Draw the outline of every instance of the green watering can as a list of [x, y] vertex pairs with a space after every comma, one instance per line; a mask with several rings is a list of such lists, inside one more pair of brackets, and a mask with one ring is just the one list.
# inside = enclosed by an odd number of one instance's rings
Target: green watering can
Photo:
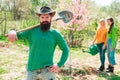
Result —
[[96, 44], [92, 45], [89, 47], [89, 50], [83, 50], [83, 52], [86, 52], [91, 54], [92, 55], [96, 55], [98, 53], [98, 49]]

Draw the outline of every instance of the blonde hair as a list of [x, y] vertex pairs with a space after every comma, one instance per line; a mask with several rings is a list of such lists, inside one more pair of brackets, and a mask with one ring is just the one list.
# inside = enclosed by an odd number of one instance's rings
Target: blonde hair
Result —
[[102, 20], [101, 18], [99, 22], [105, 22], [105, 19], [103, 17]]
[[[104, 24], [105, 24], [105, 20], [104, 18], [103, 18], [99, 20], [98, 27], [97, 29], [99, 29], [101, 25], [99, 24], [102, 22], [104, 22]], [[103, 25], [105, 26], [106, 26], [106, 25]]]

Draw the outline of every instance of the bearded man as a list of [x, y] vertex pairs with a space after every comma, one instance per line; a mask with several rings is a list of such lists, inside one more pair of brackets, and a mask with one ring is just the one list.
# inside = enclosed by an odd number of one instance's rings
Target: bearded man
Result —
[[[52, 11], [49, 7], [43, 6], [45, 7], [40, 8], [40, 11], [36, 13], [40, 20], [40, 25], [34, 28], [18, 33], [14, 30], [11, 30], [8, 34], [8, 38], [10, 42], [15, 42], [16, 40], [20, 40], [20, 39], [28, 41], [29, 45], [29, 52], [27, 68], [27, 76], [26, 80], [38, 80], [36, 79], [45, 80], [56, 80], [56, 78], [55, 73], [58, 72], [59, 68], [64, 65], [68, 57], [69, 51], [68, 45], [67, 44], [65, 40], [60, 33], [56, 30], [51, 28], [51, 22], [52, 18], [55, 14], [55, 11]], [[61, 50], [62, 50], [62, 54], [58, 63], [53, 63], [54, 52], [57, 45], [58, 45]]]

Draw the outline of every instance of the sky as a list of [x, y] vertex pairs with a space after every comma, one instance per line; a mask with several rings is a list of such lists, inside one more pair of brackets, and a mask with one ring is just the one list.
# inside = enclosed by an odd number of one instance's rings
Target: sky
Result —
[[[96, 4], [100, 6], [107, 6], [107, 5], [110, 5], [112, 2], [116, 0], [92, 0], [95, 1]], [[118, 1], [118, 0], [117, 0]], [[120, 1], [120, 0], [119, 1]]]

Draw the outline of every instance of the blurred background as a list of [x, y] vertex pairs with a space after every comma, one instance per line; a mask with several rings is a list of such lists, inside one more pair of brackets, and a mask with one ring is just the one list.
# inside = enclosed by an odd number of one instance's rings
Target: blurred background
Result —
[[[101, 18], [113, 17], [118, 28], [120, 31], [120, 14], [119, 16], [120, 12], [120, 0], [0, 0], [0, 35], [4, 35], [6, 33], [11, 29], [19, 30], [36, 24], [39, 23], [39, 18], [35, 15], [35, 11], [40, 9], [40, 7], [44, 6], [48, 6], [50, 7], [58, 13], [63, 10], [67, 10], [71, 11], [74, 15], [72, 21], [66, 24], [64, 22], [60, 21], [54, 22], [53, 27], [59, 30], [64, 36], [71, 47], [78, 47], [82, 46], [82, 43], [86, 42], [86, 44], [88, 44], [94, 36], [93, 36], [95, 33], [96, 28], [97, 30], [98, 23]], [[118, 38], [120, 37], [120, 33], [118, 33]], [[56, 15], [54, 18], [59, 15], [56, 14]], [[87, 43], [86, 41], [87, 39]], [[84, 45], [85, 47], [85, 44]]]
[[[120, 80], [120, 0], [0, 0], [0, 80], [25, 80], [26, 71], [25, 67], [27, 63], [28, 55], [28, 50], [27, 43], [23, 41], [19, 41], [14, 44], [9, 44], [7, 38], [3, 36], [10, 31], [9, 30], [13, 29], [17, 31], [34, 25], [40, 23], [39, 20], [38, 16], [36, 16], [35, 11], [39, 10], [41, 6], [48, 6], [50, 7], [58, 13], [64, 10], [72, 11], [73, 15], [73, 19], [68, 23], [64, 23], [64, 22], [60, 20], [61, 21], [52, 22], [52, 27], [60, 31], [66, 40], [70, 48], [70, 55], [68, 60], [65, 66], [67, 66], [67, 70], [64, 66], [58, 76], [62, 77], [61, 78], [60, 80]], [[106, 19], [108, 17], [113, 17], [115, 21], [115, 25], [117, 26], [118, 31], [117, 35], [118, 39], [116, 59], [118, 64], [115, 68], [115, 74], [109, 75], [105, 73], [98, 73], [96, 69], [97, 68], [98, 68], [100, 63], [99, 60], [99, 53], [95, 56], [91, 56], [90, 54], [82, 52], [82, 49], [88, 49], [94, 37], [95, 33], [97, 29], [99, 20], [102, 18]], [[57, 54], [55, 57], [55, 62], [59, 61], [59, 57], [61, 54], [60, 50], [57, 48], [55, 52]], [[54, 18], [59, 17], [57, 13]], [[107, 65], [108, 63], [106, 63], [106, 67]], [[107, 58], [106, 61], [107, 62]]]

